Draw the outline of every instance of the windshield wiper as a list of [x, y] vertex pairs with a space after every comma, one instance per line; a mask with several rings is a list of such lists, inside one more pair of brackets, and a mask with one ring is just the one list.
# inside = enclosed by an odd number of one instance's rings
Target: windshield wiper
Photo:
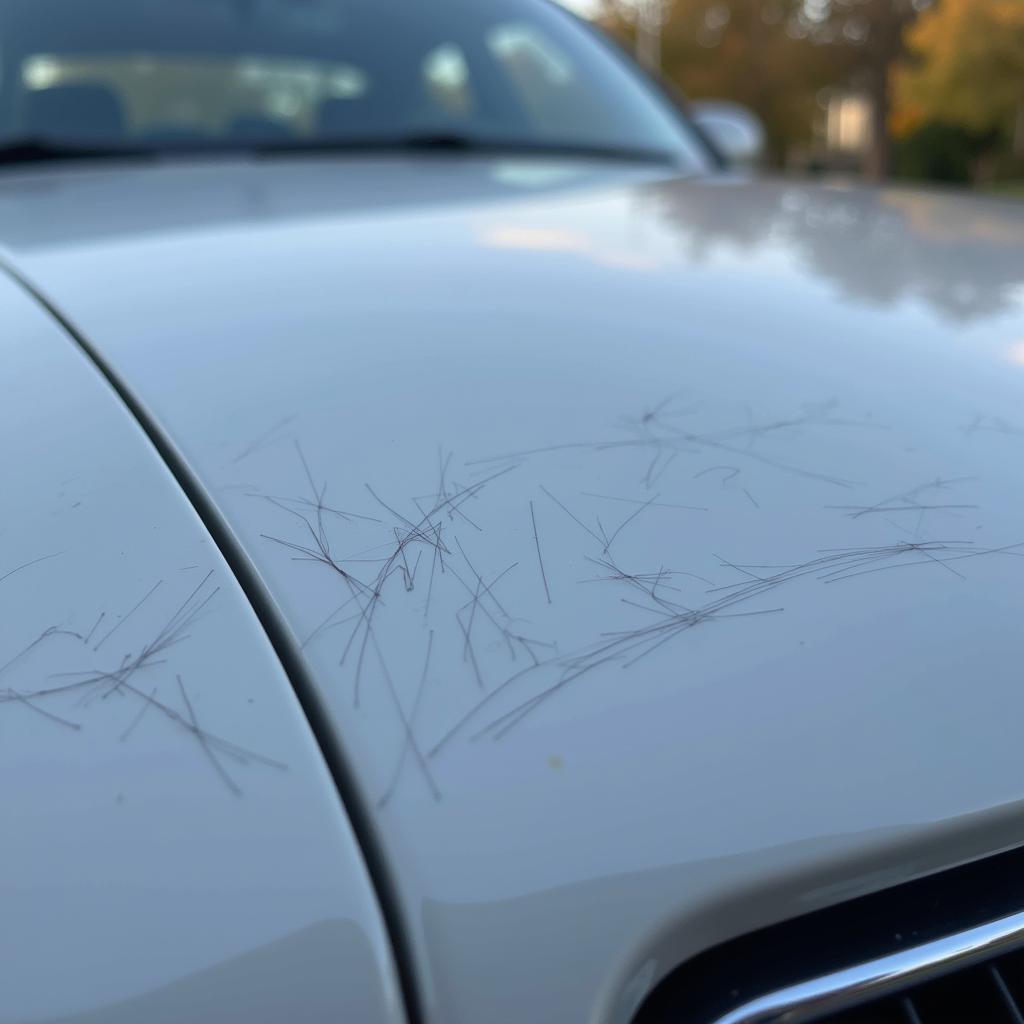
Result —
[[77, 144], [53, 142], [40, 139], [26, 138], [0, 143], [0, 166], [52, 162], [84, 160], [98, 160], [124, 158], [135, 158], [153, 155], [151, 150], [140, 148], [119, 147], [89, 144]]
[[459, 133], [438, 132], [356, 138], [296, 139], [268, 142], [217, 140], [156, 145], [131, 146], [60, 142], [25, 137], [0, 144], [0, 166], [54, 162], [202, 156], [235, 155], [273, 156], [358, 153], [452, 153], [604, 159], [640, 163], [678, 164], [681, 158], [672, 152], [634, 147], [518, 139], [489, 138]]
[[635, 147], [525, 139], [490, 138], [454, 132], [428, 132], [389, 136], [372, 136], [356, 138], [301, 139], [255, 145], [252, 150], [259, 155], [275, 155], [325, 153], [395, 152], [452, 153], [570, 157], [622, 160], [633, 162], [670, 164], [679, 162], [679, 156], [668, 151]]

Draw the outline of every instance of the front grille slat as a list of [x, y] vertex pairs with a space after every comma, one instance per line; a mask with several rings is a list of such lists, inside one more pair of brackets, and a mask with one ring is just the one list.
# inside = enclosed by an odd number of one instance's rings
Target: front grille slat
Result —
[[1024, 1016], [1017, 1002], [1006, 983], [998, 963], [993, 963], [989, 968], [991, 976], [1000, 994], [1009, 1015], [1009, 1020], [1014, 1024], [1024, 1024]]
[[906, 997], [901, 1000], [901, 1004], [908, 1024], [923, 1024], [921, 1019], [911, 998]]

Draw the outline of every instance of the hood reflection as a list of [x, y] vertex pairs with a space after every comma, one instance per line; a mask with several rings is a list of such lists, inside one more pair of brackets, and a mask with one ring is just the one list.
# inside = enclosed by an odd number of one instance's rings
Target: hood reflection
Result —
[[717, 190], [671, 183], [651, 186], [643, 191], [642, 206], [675, 230], [688, 261], [704, 262], [724, 246], [746, 252], [780, 248], [792, 254], [803, 269], [834, 284], [844, 298], [885, 307], [910, 297], [921, 300], [942, 317], [964, 322], [1021, 306], [1024, 275], [1024, 209], [975, 197], [894, 190], [877, 192], [808, 186], [754, 185]]

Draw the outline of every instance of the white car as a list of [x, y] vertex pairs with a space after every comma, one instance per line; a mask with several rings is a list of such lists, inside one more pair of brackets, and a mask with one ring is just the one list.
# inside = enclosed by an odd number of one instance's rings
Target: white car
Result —
[[1020, 1021], [1024, 927], [1024, 207], [963, 195], [774, 182], [729, 169], [712, 145], [749, 158], [757, 139], [737, 113], [715, 106], [704, 132], [608, 42], [559, 7], [535, 0], [0, 0], [0, 1023], [5, 1024], [307, 1024], [625, 1024], [796, 1021]]

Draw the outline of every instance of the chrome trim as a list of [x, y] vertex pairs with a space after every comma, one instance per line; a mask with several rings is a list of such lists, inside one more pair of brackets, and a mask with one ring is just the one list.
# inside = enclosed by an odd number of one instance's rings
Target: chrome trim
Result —
[[987, 924], [783, 989], [751, 1001], [716, 1020], [713, 1024], [802, 1024], [821, 1015], [838, 1012], [922, 982], [932, 977], [1002, 954], [1024, 944], [1024, 913], [1019, 913]]

